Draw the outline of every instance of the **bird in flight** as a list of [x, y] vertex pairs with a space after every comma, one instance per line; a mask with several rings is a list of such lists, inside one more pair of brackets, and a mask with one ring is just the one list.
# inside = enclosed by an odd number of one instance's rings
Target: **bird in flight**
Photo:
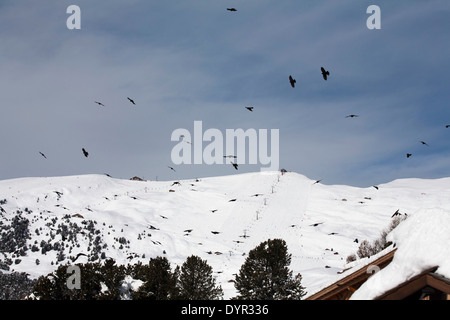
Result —
[[421, 144], [428, 146], [429, 146], [426, 142], [422, 141], [421, 142], [420, 140]]
[[39, 152], [43, 157], [47, 159], [47, 157], [45, 156], [46, 155], [41, 152]]
[[323, 222], [321, 223], [315, 223], [309, 226], [311, 226], [315, 227], [321, 224], [323, 224]]
[[83, 147], [82, 150], [82, 151], [85, 157], [88, 157], [88, 153], [89, 154]]
[[225, 156], [222, 157], [226, 158], [237, 158], [237, 156], [233, 155], [229, 155]]
[[446, 128], [449, 128], [450, 126], [450, 125], [446, 125]]
[[330, 71], [326, 71], [322, 66], [321, 68], [322, 75], [325, 81], [326, 79], [327, 81], [327, 75], [328, 77], [330, 73], [328, 72]]
[[236, 12], [237, 10], [238, 9], [232, 8], [227, 8], [228, 11]]
[[323, 180], [317, 180], [312, 184], [317, 184], [321, 182]]
[[101, 106], [104, 106], [104, 104], [100, 102], [96, 101], [95, 102], [95, 103]]
[[358, 115], [352, 114], [347, 116], [344, 118], [349, 118], [360, 117]]
[[128, 97], [127, 98], [134, 106], [136, 104], [133, 99], [132, 99]]
[[75, 258], [72, 258], [72, 262], [74, 262], [81, 256], [86, 256], [87, 258], [87, 255], [83, 253], [79, 253]]
[[244, 107], [247, 109], [252, 112], [253, 112], [253, 107]]
[[174, 168], [169, 166], [167, 167], [169, 168], [175, 172], [176, 172]]
[[238, 164], [231, 162], [231, 163], [236, 170], [238, 170]]
[[185, 141], [185, 136], [184, 135], [180, 135], [180, 138], [183, 138], [183, 142], [184, 141], [189, 144], [191, 144], [191, 142], [190, 142], [186, 140]]
[[408, 158], [412, 156], [412, 154], [411, 153], [407, 153], [406, 157]]
[[391, 217], [392, 218], [398, 215], [401, 215], [400, 211], [399, 213], [399, 208]]
[[295, 86], [296, 80], [292, 78], [291, 74], [289, 77], [289, 79], [290, 83], [293, 89], [294, 87], [295, 89]]
[[372, 186], [377, 190], [380, 188], [377, 186]]

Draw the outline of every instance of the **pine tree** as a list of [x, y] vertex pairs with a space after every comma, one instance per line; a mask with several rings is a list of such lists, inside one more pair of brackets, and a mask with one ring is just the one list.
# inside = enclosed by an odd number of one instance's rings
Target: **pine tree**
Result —
[[102, 283], [107, 287], [107, 291], [102, 291], [98, 299], [107, 300], [119, 300], [121, 297], [121, 293], [120, 288], [121, 284], [125, 277], [125, 267], [121, 265], [118, 267], [113, 259], [107, 259], [104, 263], [100, 268], [100, 272], [102, 277]]
[[176, 274], [172, 272], [168, 259], [164, 257], [157, 257], [155, 258], [151, 258], [148, 265], [137, 264], [134, 268], [133, 275], [134, 278], [144, 281], [144, 284], [139, 287], [138, 291], [132, 293], [131, 296], [133, 300], [147, 299], [150, 300], [166, 300], [175, 298], [177, 294], [176, 284], [177, 280]]
[[180, 298], [187, 300], [209, 300], [220, 299], [223, 295], [223, 291], [220, 285], [216, 287], [216, 282], [212, 275], [212, 267], [208, 265], [206, 260], [203, 260], [197, 256], [192, 255], [186, 259], [181, 268], [179, 279]]
[[250, 251], [248, 256], [235, 279], [235, 286], [240, 295], [236, 297], [237, 299], [252, 300], [283, 300], [287, 299], [292, 300], [298, 300], [305, 295], [304, 289], [301, 285], [301, 275], [299, 274], [293, 277], [292, 271], [288, 269], [291, 261], [291, 256], [287, 250], [287, 246], [284, 240], [278, 239], [269, 239]]

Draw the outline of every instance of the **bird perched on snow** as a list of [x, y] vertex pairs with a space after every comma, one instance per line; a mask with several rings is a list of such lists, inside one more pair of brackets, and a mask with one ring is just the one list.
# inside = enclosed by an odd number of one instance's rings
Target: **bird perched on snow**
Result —
[[289, 77], [289, 79], [290, 83], [293, 89], [294, 87], [295, 89], [295, 86], [296, 80], [292, 78], [291, 74]]
[[322, 75], [325, 81], [326, 79], [327, 81], [327, 75], [328, 77], [330, 73], [328, 72], [330, 71], [326, 71], [322, 66], [321, 68]]
[[253, 112], [253, 107], [244, 107], [247, 109], [252, 112]]
[[45, 156], [46, 155], [42, 153], [42, 152], [38, 152], [45, 158], [48, 158]]
[[88, 157], [89, 153], [83, 148], [82, 147], [82, 151], [85, 157]]
[[128, 97], [127, 98], [134, 106], [136, 104], [133, 99], [132, 99]]
[[227, 8], [228, 11], [235, 12], [238, 10], [234, 8]]

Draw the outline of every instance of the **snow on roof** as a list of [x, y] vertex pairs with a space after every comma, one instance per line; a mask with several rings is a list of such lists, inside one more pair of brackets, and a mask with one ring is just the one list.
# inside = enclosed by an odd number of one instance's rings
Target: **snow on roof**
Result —
[[388, 235], [387, 240], [396, 244], [397, 250], [390, 264], [369, 278], [351, 297], [352, 300], [369, 300], [374, 299], [389, 290], [405, 282], [430, 268], [437, 267], [436, 273], [450, 279], [450, 212], [439, 208], [423, 209], [411, 215]]

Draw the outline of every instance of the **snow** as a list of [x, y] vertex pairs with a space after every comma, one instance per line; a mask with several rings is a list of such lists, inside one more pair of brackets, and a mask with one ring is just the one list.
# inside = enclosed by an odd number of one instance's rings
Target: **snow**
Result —
[[[166, 256], [172, 267], [183, 263], [188, 256], [197, 255], [211, 265], [218, 283], [223, 287], [225, 300], [237, 294], [232, 281], [244, 262], [248, 252], [266, 239], [283, 238], [292, 257], [290, 266], [294, 274], [301, 273], [303, 286], [310, 295], [341, 276], [337, 273], [347, 267], [346, 258], [357, 251], [359, 245], [354, 239], [374, 241], [390, 223], [392, 215], [397, 209], [411, 217], [405, 221], [406, 227], [424, 215], [420, 212], [429, 212], [430, 222], [436, 223], [442, 232], [428, 230], [423, 223], [414, 230], [430, 233], [422, 250], [429, 255], [413, 260], [420, 270], [426, 262], [439, 264], [441, 272], [448, 274], [448, 266], [425, 248], [435, 246], [439, 249], [445, 241], [443, 233], [448, 232], [448, 224], [443, 223], [450, 209], [448, 198], [450, 187], [450, 178], [429, 180], [423, 179], [402, 179], [374, 187], [362, 188], [339, 185], [324, 185], [297, 173], [257, 172], [236, 175], [187, 180], [171, 181], [135, 181], [111, 178], [104, 175], [86, 175], [62, 177], [27, 178], [0, 181], [0, 200], [6, 199], [7, 203], [0, 206], [6, 211], [0, 214], [0, 221], [8, 226], [18, 210], [29, 209], [31, 213], [22, 212], [22, 216], [30, 221], [29, 229], [32, 237], [26, 244], [39, 243], [54, 234], [53, 242], [62, 241], [61, 235], [56, 233], [59, 224], [75, 223], [84, 227], [83, 222], [94, 221], [93, 228], [100, 233], [103, 253], [120, 264], [147, 263], [151, 257]], [[43, 254], [39, 251], [28, 250], [19, 263], [10, 265], [11, 270], [27, 272], [33, 278], [50, 273], [58, 267], [55, 250]], [[69, 257], [79, 253], [92, 254], [88, 249], [90, 241], [84, 228], [77, 236], [78, 247], [74, 246], [71, 252], [64, 246], [65, 260], [58, 263], [70, 263]], [[396, 230], [392, 235], [404, 260], [413, 259], [401, 250], [405, 243], [401, 232]], [[412, 275], [419, 270], [415, 270], [402, 271], [403, 276]], [[77, 262], [88, 262], [87, 256], [80, 256]], [[119, 238], [124, 238], [127, 242], [120, 248]], [[444, 257], [448, 257], [448, 248], [441, 249]], [[375, 282], [377, 274], [369, 279]], [[34, 232], [40, 228], [39, 235]]]
[[130, 276], [126, 275], [123, 281], [122, 281], [120, 290], [122, 297], [123, 300], [131, 300], [131, 291], [137, 291], [139, 288], [143, 283], [143, 281], [134, 279]]
[[450, 279], [450, 211], [439, 208], [421, 209], [409, 217], [388, 235], [388, 240], [396, 244], [397, 250], [394, 255], [392, 262], [387, 266], [372, 276], [352, 295], [351, 299], [360, 300], [370, 300], [401, 284], [414, 277], [431, 268], [438, 267], [436, 273]]

